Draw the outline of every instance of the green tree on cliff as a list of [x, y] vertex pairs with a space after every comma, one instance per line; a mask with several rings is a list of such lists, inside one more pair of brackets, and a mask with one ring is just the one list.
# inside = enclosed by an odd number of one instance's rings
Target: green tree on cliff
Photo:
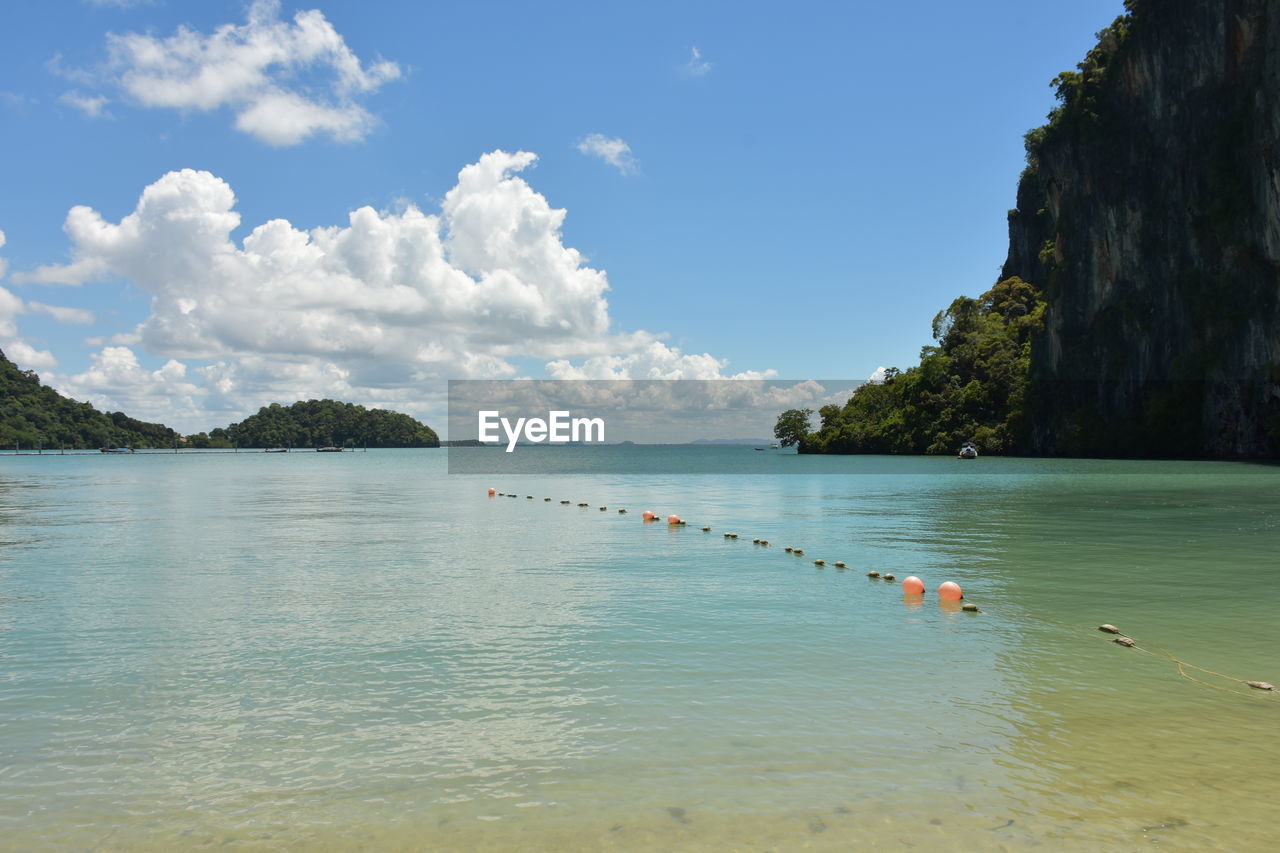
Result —
[[1043, 323], [1044, 304], [1036, 288], [1016, 277], [1004, 280], [976, 299], [960, 297], [933, 319], [934, 345], [922, 348], [920, 364], [901, 372], [890, 370], [883, 382], [862, 385], [844, 406], [826, 405], [819, 410], [821, 423], [817, 432], [807, 432], [807, 416], [802, 432], [798, 433], [797, 409], [784, 412], [774, 432], [794, 437], [802, 452], [917, 454], [951, 453], [965, 440], [975, 440], [986, 453], [1013, 453], [1025, 446], [1025, 415], [1031, 336]]

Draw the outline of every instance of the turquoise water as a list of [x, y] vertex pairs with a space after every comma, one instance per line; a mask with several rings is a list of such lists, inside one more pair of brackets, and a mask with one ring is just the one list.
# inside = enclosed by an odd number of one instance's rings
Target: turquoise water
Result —
[[[445, 451], [0, 458], [0, 850], [321, 849], [903, 849], [1271, 849], [1280, 698], [1195, 669], [1182, 674], [1160, 651], [1229, 676], [1280, 683], [1280, 468], [1224, 463], [805, 458], [733, 448], [669, 448], [725, 475], [609, 474], [467, 477], [446, 474]], [[955, 612], [931, 592], [942, 580], [956, 580], [983, 613]], [[867, 570], [922, 576], [931, 593], [914, 602]], [[1114, 622], [1148, 651], [1122, 649], [1094, 628]], [[689, 527], [642, 523], [642, 510], [683, 515]], [[613, 448], [620, 470], [648, 449]]]

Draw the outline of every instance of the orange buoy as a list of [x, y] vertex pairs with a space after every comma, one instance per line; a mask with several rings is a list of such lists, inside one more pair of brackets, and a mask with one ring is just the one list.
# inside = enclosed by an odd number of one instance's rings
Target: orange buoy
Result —
[[925, 590], [925, 585], [917, 576], [909, 576], [903, 580], [901, 586], [905, 594], [922, 594]]
[[488, 495], [492, 497], [493, 496], [495, 496], [496, 492], [494, 488], [489, 488], [488, 491]]
[[651, 511], [645, 510], [642, 514], [642, 519], [645, 521], [651, 521], [655, 519], [656, 515]]
[[681, 519], [675, 514], [670, 514], [667, 518], [668, 524], [677, 525], [681, 523]]
[[962, 590], [959, 585], [950, 581], [941, 584], [938, 589], [938, 593], [941, 599], [948, 601], [957, 601], [963, 598]]

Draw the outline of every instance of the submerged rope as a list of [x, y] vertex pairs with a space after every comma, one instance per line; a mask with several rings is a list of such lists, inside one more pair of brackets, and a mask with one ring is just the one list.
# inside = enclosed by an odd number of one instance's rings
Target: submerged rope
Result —
[[[1153, 656], [1163, 656], [1174, 663], [1176, 669], [1180, 675], [1195, 683], [1223, 692], [1238, 695], [1250, 695], [1260, 692], [1274, 696], [1275, 690], [1253, 688], [1248, 680], [1225, 674], [1182, 660], [1166, 649], [1151, 643], [1151, 648], [1159, 651], [1161, 655], [1140, 646], [1135, 647], [1140, 651]], [[1245, 691], [1233, 690], [1198, 679], [1186, 672], [1187, 667], [1237, 684], [1248, 685], [1249, 689]]]
[[[1119, 633], [1118, 638], [1130, 639], [1134, 642], [1133, 649], [1152, 656], [1169, 660], [1174, 666], [1179, 675], [1194, 683], [1222, 692], [1240, 696], [1252, 696], [1259, 693], [1269, 696], [1274, 700], [1280, 697], [1275, 690], [1258, 689], [1251, 686], [1246, 690], [1233, 690], [1196, 678], [1185, 670], [1189, 668], [1240, 685], [1250, 685], [1250, 680], [1226, 674], [1197, 665], [1181, 659], [1164, 647], [1154, 644], [1139, 644], [1137, 640], [1126, 634]], [[1081, 627], [1038, 614], [1024, 613], [1024, 618], [1067, 629], [1077, 633]]]

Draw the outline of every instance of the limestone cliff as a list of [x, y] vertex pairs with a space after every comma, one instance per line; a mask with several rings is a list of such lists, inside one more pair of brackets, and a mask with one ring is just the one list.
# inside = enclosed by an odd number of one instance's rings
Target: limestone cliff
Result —
[[1002, 277], [1018, 276], [1043, 288], [1048, 303], [1044, 330], [1032, 344], [1031, 452], [1051, 454], [1242, 457], [1280, 456], [1280, 3], [1275, 0], [1129, 0], [1128, 13], [1103, 32], [1079, 70], [1055, 79], [1061, 105], [1050, 116], [1050, 123], [1027, 134], [1028, 162], [1009, 221], [1010, 246]]

